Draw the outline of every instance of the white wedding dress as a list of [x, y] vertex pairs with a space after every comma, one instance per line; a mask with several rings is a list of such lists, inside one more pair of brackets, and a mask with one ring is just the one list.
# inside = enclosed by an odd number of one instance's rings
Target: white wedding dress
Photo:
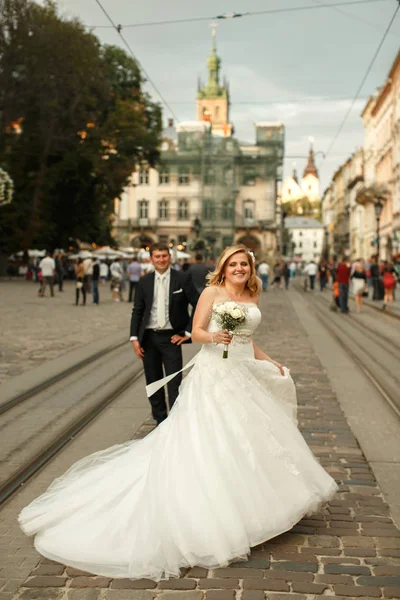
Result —
[[[156, 580], [179, 576], [180, 568], [197, 565], [208, 568], [226, 565], [234, 559], [245, 559], [251, 547], [291, 529], [305, 514], [313, 512], [337, 491], [336, 484], [315, 459], [296, 426], [296, 396], [293, 382], [287, 369], [284, 377], [271, 363], [254, 359], [251, 335], [262, 319], [256, 304], [249, 304], [245, 330], [233, 338], [227, 359], [222, 359], [222, 345], [205, 344], [197, 355], [193, 369], [183, 381], [178, 398], [167, 420], [143, 439], [120, 444], [82, 459], [52, 484], [46, 492], [21, 511], [19, 519], [22, 529], [29, 535], [36, 534], [35, 547], [45, 557], [96, 574], [118, 578], [148, 578]], [[210, 332], [219, 329], [212, 317], [209, 327]]]

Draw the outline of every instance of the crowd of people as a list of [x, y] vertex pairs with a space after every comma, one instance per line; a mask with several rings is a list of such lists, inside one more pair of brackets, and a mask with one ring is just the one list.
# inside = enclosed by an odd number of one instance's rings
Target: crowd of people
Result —
[[[45, 257], [39, 260], [32, 266], [29, 279], [35, 279], [39, 284], [38, 297], [45, 297], [48, 289], [51, 297], [54, 297], [56, 287], [59, 292], [64, 292], [64, 279], [73, 279], [75, 283], [75, 305], [86, 305], [88, 294], [91, 294], [93, 304], [98, 305], [100, 301], [100, 285], [109, 284], [113, 302], [133, 301], [136, 287], [141, 277], [153, 271], [154, 266], [150, 259], [139, 259], [137, 255], [127, 259], [118, 257], [107, 261], [92, 257], [78, 257], [73, 264], [63, 253], [53, 255], [49, 251]], [[193, 281], [193, 285], [200, 295], [206, 284], [206, 276], [215, 266], [212, 261], [205, 263], [202, 254], [197, 253], [192, 260], [186, 260], [170, 265], [174, 270], [186, 272]]]
[[356, 313], [360, 313], [363, 305], [363, 299], [369, 297], [375, 301], [382, 301], [382, 310], [392, 309], [396, 285], [400, 280], [400, 261], [397, 257], [391, 261], [385, 260], [379, 263], [376, 256], [372, 256], [368, 261], [361, 258], [353, 261], [346, 257], [342, 257], [338, 260], [329, 262], [323, 259], [318, 265], [313, 261], [307, 264], [303, 271], [305, 278], [305, 287], [309, 286], [312, 291], [315, 287], [316, 277], [319, 282], [321, 292], [327, 288], [327, 284], [331, 279], [334, 301], [333, 308], [338, 309], [345, 314], [349, 312], [348, 301], [350, 293], [355, 299]]

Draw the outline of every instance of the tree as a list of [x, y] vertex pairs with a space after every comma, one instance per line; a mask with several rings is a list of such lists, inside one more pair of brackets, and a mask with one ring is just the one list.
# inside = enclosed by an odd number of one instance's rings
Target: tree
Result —
[[142, 90], [143, 81], [136, 62], [119, 48], [105, 47], [76, 20], [69, 21], [59, 18], [55, 5], [49, 1], [42, 7], [30, 0], [0, 0], [0, 163], [10, 174], [15, 183], [15, 201], [3, 209], [0, 227], [0, 247], [7, 252], [34, 244], [53, 246], [66, 246], [69, 237], [86, 240], [109, 241], [114, 199], [120, 196], [136, 163], [144, 160], [153, 165], [157, 158], [161, 123], [161, 111]]

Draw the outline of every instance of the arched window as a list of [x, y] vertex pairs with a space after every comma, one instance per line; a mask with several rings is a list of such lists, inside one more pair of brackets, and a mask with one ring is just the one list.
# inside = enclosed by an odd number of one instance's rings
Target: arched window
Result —
[[212, 199], [205, 199], [203, 203], [203, 219], [208, 220], [210, 220], [215, 219], [215, 205]]
[[255, 217], [255, 212], [254, 201], [252, 200], [245, 200], [243, 204], [243, 215], [245, 219], [254, 219]]
[[141, 169], [139, 173], [139, 185], [148, 185], [149, 183], [149, 173], [148, 169]]
[[178, 202], [178, 219], [181, 220], [185, 220], [189, 219], [189, 204], [188, 200], [182, 199], [181, 198]]
[[205, 173], [205, 184], [208, 185], [214, 185], [215, 183], [215, 173], [213, 167], [208, 167]]
[[168, 169], [164, 167], [163, 169], [159, 171], [159, 185], [164, 185], [169, 184], [170, 180], [170, 174]]
[[159, 201], [158, 210], [158, 218], [164, 220], [169, 218], [169, 201], [164, 199]]

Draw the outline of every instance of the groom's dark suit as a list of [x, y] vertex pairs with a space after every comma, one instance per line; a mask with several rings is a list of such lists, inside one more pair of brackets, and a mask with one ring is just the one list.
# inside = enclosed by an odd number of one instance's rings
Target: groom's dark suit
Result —
[[[130, 335], [137, 338], [144, 351], [143, 361], [146, 380], [147, 385], [164, 377], [163, 366], [167, 375], [178, 371], [183, 367], [181, 346], [171, 342], [171, 337], [177, 334], [185, 337], [185, 332], [191, 332], [191, 321], [188, 311], [188, 304], [197, 305], [198, 295], [184, 273], [170, 269], [170, 277], [168, 311], [168, 319], [173, 329], [148, 329], [154, 297], [155, 279], [155, 272], [142, 277], [137, 284], [134, 305], [132, 313]], [[159, 423], [167, 417], [167, 411], [164, 387], [150, 397], [154, 419]], [[170, 408], [176, 399], [182, 378], [181, 373], [168, 383], [168, 396]]]

